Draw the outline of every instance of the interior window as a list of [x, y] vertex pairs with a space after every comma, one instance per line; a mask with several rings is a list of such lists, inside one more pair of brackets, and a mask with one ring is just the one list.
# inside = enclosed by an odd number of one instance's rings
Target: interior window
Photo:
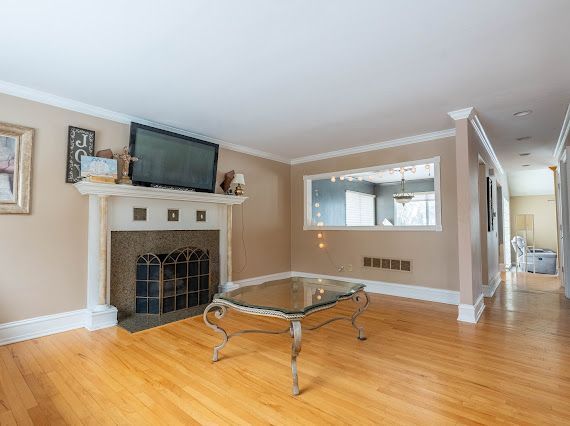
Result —
[[441, 231], [440, 168], [439, 156], [427, 159], [420, 159], [403, 163], [382, 165], [350, 170], [333, 171], [312, 175], [303, 176], [304, 186], [304, 229], [329, 229], [396, 230], [400, 229], [430, 231]]
[[347, 190], [345, 194], [346, 204], [346, 226], [375, 226], [375, 195], [358, 192]]
[[416, 193], [413, 199], [405, 204], [401, 204], [394, 201], [394, 211], [396, 226], [422, 226], [435, 225], [436, 221], [435, 214], [435, 192], [425, 192], [423, 193]]

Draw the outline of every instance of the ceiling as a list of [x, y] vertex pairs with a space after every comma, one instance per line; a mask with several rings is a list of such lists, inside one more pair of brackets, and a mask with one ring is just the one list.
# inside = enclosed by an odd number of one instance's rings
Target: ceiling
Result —
[[[189, 131], [208, 137], [272, 154], [285, 160], [452, 128], [447, 112], [471, 106], [475, 107], [504, 168], [511, 173], [522, 170], [522, 164], [530, 164], [529, 170], [543, 168], [552, 163], [552, 154], [570, 98], [570, 57], [568, 53], [570, 0], [387, 1], [291, 0], [284, 2], [252, 1], [200, 1], [174, 0], [167, 2], [140, 0], [136, 3], [105, 0], [94, 2], [22, 0], [2, 0], [3, 19], [0, 28], [0, 80]], [[513, 112], [529, 108], [535, 112], [524, 118], [514, 118]], [[521, 136], [532, 136], [528, 142], [515, 142]], [[529, 157], [518, 157], [520, 152], [531, 152]]]
[[539, 169], [514, 172], [508, 175], [509, 191], [510, 196], [523, 196], [546, 195], [554, 195], [554, 181], [553, 172], [550, 170], [545, 168], [543, 169]]

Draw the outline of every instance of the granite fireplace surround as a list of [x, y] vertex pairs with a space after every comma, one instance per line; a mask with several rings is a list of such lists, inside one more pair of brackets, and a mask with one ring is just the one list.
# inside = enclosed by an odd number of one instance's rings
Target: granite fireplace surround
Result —
[[210, 261], [210, 278], [209, 289], [210, 299], [217, 291], [220, 281], [219, 242], [219, 230], [170, 230], [166, 231], [111, 231], [110, 281], [110, 303], [118, 309], [118, 325], [132, 332], [139, 331], [189, 317], [202, 314], [206, 304], [200, 305], [162, 314], [135, 314], [136, 272], [136, 264], [139, 256], [147, 253], [164, 254], [180, 248], [191, 247], [198, 248], [208, 252]]

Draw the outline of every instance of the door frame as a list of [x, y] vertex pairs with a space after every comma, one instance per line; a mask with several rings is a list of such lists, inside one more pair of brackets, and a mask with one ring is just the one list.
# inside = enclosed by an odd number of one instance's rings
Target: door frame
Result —
[[565, 287], [565, 296], [570, 299], [570, 285], [568, 285], [568, 275], [566, 272], [567, 267], [570, 263], [570, 241], [566, 244], [566, 235], [570, 235], [569, 198], [570, 200], [570, 186], [568, 180], [567, 155], [568, 148], [565, 148], [558, 162], [556, 173], [557, 173], [557, 184], [555, 189], [557, 192], [557, 206], [559, 221], [557, 225], [559, 230], [559, 275], [562, 287]]

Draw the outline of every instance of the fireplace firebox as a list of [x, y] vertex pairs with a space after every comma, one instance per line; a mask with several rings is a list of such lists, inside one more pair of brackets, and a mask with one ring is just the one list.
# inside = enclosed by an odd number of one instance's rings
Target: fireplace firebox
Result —
[[209, 251], [193, 247], [183, 247], [164, 254], [147, 253], [137, 257], [136, 266], [135, 314], [149, 314], [158, 315], [203, 305], [210, 302], [210, 260]]

